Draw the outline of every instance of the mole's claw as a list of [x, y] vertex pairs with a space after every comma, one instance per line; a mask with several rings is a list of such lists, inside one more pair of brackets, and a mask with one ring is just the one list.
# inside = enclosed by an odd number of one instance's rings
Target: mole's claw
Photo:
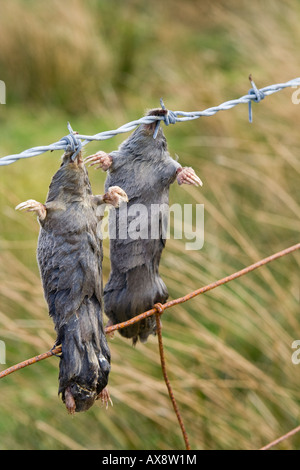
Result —
[[15, 210], [26, 210], [26, 212], [36, 212], [36, 213], [40, 220], [44, 220], [46, 216], [46, 209], [45, 205], [34, 200], [31, 199], [21, 203], [15, 207]]
[[104, 170], [105, 172], [110, 167], [112, 163], [112, 159], [110, 155], [109, 155], [103, 151], [100, 151], [95, 154], [89, 156], [84, 159], [84, 164], [89, 164], [89, 166], [99, 165], [95, 168], [99, 169], [100, 168]]
[[110, 204], [115, 207], [119, 207], [119, 205], [123, 202], [128, 202], [128, 197], [125, 191], [123, 190], [118, 186], [111, 186], [103, 197], [103, 199], [106, 204]]
[[198, 183], [195, 185], [199, 186], [197, 185], [203, 186], [203, 183], [201, 179], [197, 176], [195, 172], [194, 173], [191, 178], [194, 179], [192, 180], [196, 182], [194, 183]]
[[120, 202], [128, 202], [128, 197], [125, 191], [118, 186], [113, 186], [109, 188], [109, 192], [111, 192], [117, 195], [118, 195]]
[[193, 177], [188, 174], [186, 174], [184, 178], [183, 183], [194, 185], [198, 186], [198, 184]]
[[101, 399], [103, 406], [104, 404], [107, 410], [108, 408], [109, 402], [113, 407], [113, 403], [110, 397], [110, 395], [107, 387], [105, 387], [98, 395], [96, 400]]
[[[98, 159], [95, 155], [91, 155], [89, 156], [85, 158], [84, 157], [83, 163], [86, 164], [88, 164], [89, 163], [91, 164], [89, 166], [95, 165], [98, 160]], [[96, 163], [91, 163], [89, 162], [94, 162]]]
[[203, 184], [201, 180], [196, 174], [192, 168], [188, 167], [184, 167], [178, 172], [177, 176], [177, 180], [180, 185], [183, 184], [188, 184], [198, 186], [202, 186]]
[[30, 203], [35, 203], [37, 202], [33, 200], [29, 200], [24, 202], [23, 202], [16, 206], [15, 209], [16, 210], [22, 210], [28, 207]]
[[189, 180], [190, 182], [191, 180], [191, 184], [193, 184], [197, 186], [202, 186], [203, 184], [199, 177], [194, 173], [191, 173], [191, 172], [187, 174], [187, 176]]

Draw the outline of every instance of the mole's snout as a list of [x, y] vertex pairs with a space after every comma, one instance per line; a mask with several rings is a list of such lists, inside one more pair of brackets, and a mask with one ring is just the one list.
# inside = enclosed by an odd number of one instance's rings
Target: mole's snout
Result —
[[73, 167], [82, 166], [83, 162], [82, 155], [82, 153], [80, 149], [76, 149], [78, 150], [66, 150], [62, 157], [62, 166], [70, 165], [70, 163]]
[[[157, 132], [159, 125], [160, 121], [159, 120], [149, 124], [144, 124], [144, 130], [145, 130], [147, 134], [154, 134]], [[156, 108], [155, 109], [149, 110], [146, 115], [149, 116], [166, 116], [168, 113], [168, 109]]]
[[76, 152], [71, 155], [70, 161], [78, 166], [83, 166], [83, 163], [82, 154], [80, 150], [77, 154]]
[[87, 389], [82, 387], [76, 383], [73, 383], [65, 389], [64, 396], [64, 401], [67, 409], [70, 414], [74, 414], [76, 410], [76, 412], [87, 411], [94, 403], [97, 398], [96, 392]]

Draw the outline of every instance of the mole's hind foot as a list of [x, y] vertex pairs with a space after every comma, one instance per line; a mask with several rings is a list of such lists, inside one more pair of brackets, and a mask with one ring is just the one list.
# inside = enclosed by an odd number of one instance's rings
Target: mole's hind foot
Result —
[[113, 403], [110, 397], [110, 395], [107, 387], [106, 387], [98, 394], [97, 399], [97, 400], [100, 399], [102, 403], [103, 406], [104, 404], [107, 410], [108, 408], [109, 402], [113, 407]]
[[46, 217], [46, 209], [45, 205], [34, 200], [30, 199], [16, 206], [15, 210], [26, 210], [26, 212], [36, 212], [37, 215], [40, 220], [44, 220]]
[[185, 167], [181, 168], [177, 171], [177, 181], [179, 185], [184, 184], [186, 184], [198, 186], [202, 186], [203, 184], [201, 180], [196, 174], [192, 167]]
[[87, 164], [89, 163], [89, 166], [99, 165], [95, 168], [98, 169], [100, 168], [107, 172], [112, 163], [112, 157], [108, 154], [103, 151], [98, 151], [97, 153], [89, 156], [84, 159], [84, 163]]

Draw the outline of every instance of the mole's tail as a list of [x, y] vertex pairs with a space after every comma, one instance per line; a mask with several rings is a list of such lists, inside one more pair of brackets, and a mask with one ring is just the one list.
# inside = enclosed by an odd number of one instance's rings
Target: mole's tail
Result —
[[94, 295], [89, 299], [86, 297], [76, 312], [69, 315], [65, 323], [57, 328], [58, 336], [57, 343], [61, 343], [62, 347], [62, 354], [60, 363], [59, 384], [59, 391], [62, 395], [62, 399], [65, 403], [67, 408], [70, 413], [85, 411], [91, 407], [102, 391], [106, 387], [110, 370], [110, 352], [107, 343], [103, 327], [102, 314], [98, 301]]

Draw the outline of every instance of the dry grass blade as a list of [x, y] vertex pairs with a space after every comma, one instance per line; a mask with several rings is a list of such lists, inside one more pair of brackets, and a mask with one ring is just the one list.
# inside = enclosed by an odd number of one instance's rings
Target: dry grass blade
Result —
[[38, 421], [35, 423], [37, 428], [38, 429], [44, 432], [52, 438], [58, 441], [69, 449], [72, 450], [88, 450], [82, 446], [65, 434], [57, 429], [55, 429], [51, 426], [45, 422], [41, 421]]

